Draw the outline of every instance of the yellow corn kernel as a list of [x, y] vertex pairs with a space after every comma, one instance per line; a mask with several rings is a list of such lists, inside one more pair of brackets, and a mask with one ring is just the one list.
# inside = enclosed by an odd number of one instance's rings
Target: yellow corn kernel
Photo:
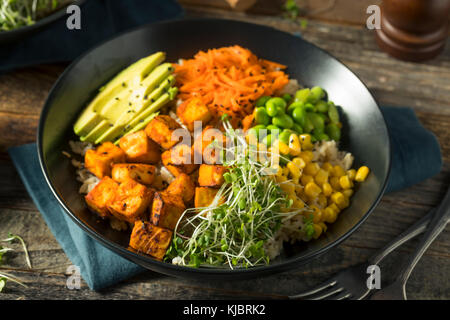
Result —
[[290, 171], [288, 167], [283, 167], [282, 171], [283, 169], [283, 175], [287, 177], [288, 176]]
[[323, 214], [321, 210], [315, 205], [311, 205], [310, 208], [314, 210], [312, 214], [313, 214], [313, 223], [318, 223], [322, 221], [322, 216]]
[[325, 223], [323, 222], [321, 222], [317, 225], [321, 226], [323, 234], [324, 233], [327, 231], [327, 227]]
[[327, 205], [327, 197], [323, 194], [319, 194], [317, 201], [317, 203], [321, 208], [325, 208]]
[[361, 166], [356, 173], [355, 178], [356, 181], [361, 182], [365, 181], [370, 171], [368, 167], [366, 166]]
[[324, 170], [330, 173], [331, 173], [333, 169], [333, 165], [331, 163], [327, 162], [325, 162], [324, 164], [323, 162], [322, 169]]
[[339, 207], [341, 210], [347, 208], [350, 204], [349, 198], [344, 196], [344, 201], [340, 202], [341, 203], [336, 203], [337, 207]]
[[301, 174], [301, 172], [299, 168], [291, 161], [287, 164], [287, 167], [289, 170], [292, 177], [292, 178], [296, 179], [300, 178]]
[[293, 207], [296, 209], [303, 209], [305, 207], [305, 203], [299, 198], [298, 197], [294, 200]]
[[301, 193], [303, 191], [303, 187], [299, 184], [297, 184], [299, 183], [295, 184], [295, 190], [297, 194]]
[[289, 140], [289, 150], [290, 150], [289, 154], [293, 156], [297, 156], [299, 155], [301, 151], [301, 146], [297, 134], [292, 134], [290, 135]]
[[352, 196], [354, 192], [353, 189], [349, 189], [342, 191], [342, 192], [346, 198], [351, 198], [351, 196]]
[[283, 168], [278, 165], [273, 165], [275, 166], [272, 166], [273, 171], [274, 171], [276, 176], [278, 177], [283, 175]]
[[304, 191], [306, 195], [310, 198], [315, 198], [321, 193], [321, 189], [318, 185], [313, 182], [310, 182], [306, 184]]
[[328, 223], [333, 223], [336, 221], [337, 217], [337, 212], [330, 207], [328, 207], [324, 209], [323, 214], [323, 221], [327, 222]]
[[352, 182], [355, 178], [356, 174], [356, 170], [355, 169], [351, 169], [347, 171], [347, 174]]
[[306, 164], [304, 160], [303, 159], [299, 157], [296, 157], [292, 159], [292, 162], [300, 169], [301, 169], [305, 168]]
[[331, 187], [330, 183], [327, 182], [323, 184], [322, 187], [323, 194], [327, 197], [328, 197], [332, 194], [333, 190], [332, 185]]
[[343, 204], [345, 201], [345, 196], [340, 192], [336, 192], [331, 195], [331, 199], [340, 209], [340, 204]]
[[299, 135], [301, 145], [303, 150], [311, 150], [313, 149], [313, 145], [311, 141], [311, 135], [307, 134], [303, 134]]
[[334, 203], [331, 204], [327, 207], [330, 207], [332, 209], [337, 213], [338, 213], [342, 210]]
[[275, 142], [275, 147], [278, 147], [279, 151], [280, 154], [284, 155], [288, 155], [290, 151], [289, 146], [285, 143], [281, 141], [277, 140]]
[[288, 179], [286, 176], [282, 175], [280, 176], [276, 176], [276, 179], [277, 183], [282, 183], [287, 181]]
[[317, 163], [309, 162], [308, 164], [307, 162], [304, 172], [309, 175], [314, 176], [317, 174], [320, 169], [320, 167]]
[[322, 233], [322, 228], [320, 224], [314, 224], [313, 227], [314, 229], [314, 233], [313, 237], [314, 239], [318, 239]]
[[341, 166], [337, 165], [336, 164], [333, 168], [332, 173], [331, 171], [332, 176], [339, 177], [343, 176], [345, 175], [345, 171]]
[[308, 151], [308, 150], [306, 151], [302, 151], [299, 156], [303, 159], [305, 163], [308, 163], [312, 161], [314, 157], [314, 155], [312, 151]]
[[334, 176], [329, 179], [329, 182], [334, 190], [336, 191], [340, 191], [341, 189], [340, 183], [339, 181], [339, 177], [334, 177]]
[[317, 184], [322, 185], [327, 182], [328, 182], [328, 178], [329, 174], [328, 172], [322, 169], [319, 169], [319, 170], [315, 176], [316, 177], [314, 177]]
[[289, 182], [279, 183], [281, 189], [286, 193], [289, 195], [296, 195], [295, 192], [295, 185], [293, 183]]
[[302, 185], [305, 186], [309, 183], [314, 181], [314, 178], [312, 176], [303, 174], [304, 175], [302, 175], [300, 180]]
[[349, 189], [353, 187], [353, 183], [347, 175], [343, 175], [345, 176], [341, 176], [339, 179], [340, 186], [344, 189]]

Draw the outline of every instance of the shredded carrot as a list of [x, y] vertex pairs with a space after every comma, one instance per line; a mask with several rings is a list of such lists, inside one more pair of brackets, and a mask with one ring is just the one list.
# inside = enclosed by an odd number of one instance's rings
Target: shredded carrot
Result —
[[179, 98], [183, 100], [180, 106], [189, 103], [192, 98], [200, 98], [216, 119], [226, 113], [231, 119], [232, 124], [239, 125], [242, 119], [253, 112], [254, 101], [265, 95], [269, 96], [277, 94], [289, 81], [287, 74], [281, 71], [287, 67], [278, 63], [258, 58], [249, 50], [236, 45], [205, 51], [199, 51], [192, 59], [184, 60], [182, 64], [174, 64], [176, 79], [176, 84], [179, 89]]

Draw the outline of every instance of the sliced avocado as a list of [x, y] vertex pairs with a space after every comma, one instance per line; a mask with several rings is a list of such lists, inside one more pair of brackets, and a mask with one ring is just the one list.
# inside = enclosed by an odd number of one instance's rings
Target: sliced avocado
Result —
[[86, 135], [85, 136], [81, 136], [80, 139], [82, 141], [95, 142], [95, 140], [99, 138], [102, 134], [112, 126], [113, 125], [106, 120], [102, 120], [97, 126]]
[[120, 141], [120, 137], [121, 138], [126, 135], [136, 132], [145, 128], [150, 121], [158, 115], [159, 115], [159, 111], [153, 113], [142, 122], [141, 122], [136, 126], [132, 129], [121, 136], [120, 135], [114, 143], [116, 145], [118, 145]]
[[158, 52], [145, 58], [141, 59], [122, 71], [104, 86], [94, 99], [82, 113], [74, 125], [74, 131], [77, 135], [84, 136], [88, 134], [96, 126], [102, 121], [102, 117], [98, 116], [97, 112], [101, 111], [101, 107], [108, 101], [124, 89], [125, 87], [139, 83], [157, 66], [165, 60], [165, 53], [161, 52]]
[[143, 112], [137, 117], [133, 119], [130, 123], [126, 124], [126, 123], [117, 124], [112, 127], [102, 134], [95, 142], [96, 144], [101, 143], [105, 141], [112, 141], [117, 139], [131, 129], [140, 122], [143, 122], [145, 119], [147, 117], [158, 110], [168, 102], [170, 101], [170, 97], [168, 93], [164, 93], [152, 104]]
[[103, 107], [100, 113], [101, 116], [108, 119], [112, 123], [116, 123], [121, 116], [129, 112], [130, 109], [137, 113], [141, 111], [146, 106], [148, 106], [147, 99], [149, 94], [153, 91], [155, 87], [160, 86], [163, 81], [170, 75], [169, 67], [173, 66], [169, 63], [165, 63], [156, 67], [135, 89], [127, 89], [109, 102]]

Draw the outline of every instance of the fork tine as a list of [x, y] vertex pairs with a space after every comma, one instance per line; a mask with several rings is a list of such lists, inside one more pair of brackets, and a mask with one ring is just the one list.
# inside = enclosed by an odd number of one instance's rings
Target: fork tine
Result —
[[352, 294], [347, 291], [344, 290], [344, 291], [337, 295], [338, 296], [332, 297], [329, 299], [336, 300], [343, 300], [350, 299], [352, 296]]
[[341, 287], [334, 290], [328, 292], [320, 296], [315, 297], [317, 296], [311, 298], [311, 300], [323, 300], [329, 297], [337, 294], [345, 290]]
[[311, 290], [298, 294], [290, 296], [289, 295], [289, 299], [293, 299], [304, 298], [321, 292], [336, 285], [337, 281], [333, 280], [335, 281], [327, 282]]

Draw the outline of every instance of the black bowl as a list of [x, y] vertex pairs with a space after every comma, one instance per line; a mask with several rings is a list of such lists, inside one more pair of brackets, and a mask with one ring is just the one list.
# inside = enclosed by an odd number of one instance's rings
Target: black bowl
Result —
[[[0, 32], [0, 44], [6, 44], [19, 41], [26, 37], [31, 35], [36, 32], [42, 29], [53, 22], [58, 20], [66, 15], [66, 10], [67, 6], [65, 6], [43, 18], [36, 21], [33, 25], [21, 27], [10, 31], [4, 31]], [[82, 4], [87, 0], [76, 0], [71, 4], [80, 5]]]
[[[38, 132], [38, 150], [41, 166], [49, 186], [69, 216], [91, 236], [102, 244], [126, 258], [149, 269], [169, 275], [196, 278], [241, 278], [289, 270], [309, 261], [340, 243], [354, 232], [369, 215], [381, 198], [385, 188], [390, 167], [390, 145], [388, 131], [378, 105], [364, 84], [346, 67], [332, 56], [304, 40], [269, 27], [227, 20], [182, 20], [148, 25], [121, 35], [96, 47], [72, 63], [57, 81], [50, 93], [41, 114]], [[99, 88], [121, 70], [136, 60], [156, 51], [166, 51], [169, 61], [192, 57], [198, 50], [225, 46], [238, 44], [251, 50], [260, 57], [279, 62], [288, 66], [287, 72], [302, 84], [308, 86], [318, 85], [326, 89], [331, 100], [343, 108], [344, 131], [341, 147], [355, 155], [355, 166], [366, 165], [372, 170], [367, 181], [359, 185], [350, 205], [330, 227], [327, 233], [315, 241], [286, 246], [283, 254], [269, 265], [238, 270], [182, 267], [158, 261], [146, 255], [127, 250], [129, 234], [112, 230], [107, 223], [101, 221], [88, 211], [82, 197], [78, 192], [79, 184], [75, 179], [75, 171], [67, 158], [62, 155], [62, 150], [68, 150], [68, 140], [76, 139], [72, 131], [73, 124], [80, 112], [93, 97]]]

